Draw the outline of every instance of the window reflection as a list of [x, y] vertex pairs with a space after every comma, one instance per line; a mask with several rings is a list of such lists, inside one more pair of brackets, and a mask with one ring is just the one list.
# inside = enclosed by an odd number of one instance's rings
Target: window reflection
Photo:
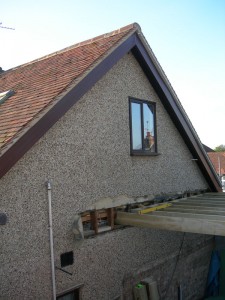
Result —
[[143, 104], [144, 130], [144, 150], [148, 150], [152, 152], [155, 152], [155, 147], [154, 128], [154, 112], [153, 107], [149, 104]]
[[141, 128], [141, 107], [139, 103], [132, 103], [132, 134], [133, 148], [134, 150], [138, 150], [142, 149], [142, 145]]

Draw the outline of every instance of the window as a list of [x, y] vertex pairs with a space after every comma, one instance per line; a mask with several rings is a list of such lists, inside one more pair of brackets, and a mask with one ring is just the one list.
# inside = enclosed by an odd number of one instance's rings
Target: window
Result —
[[75, 289], [75, 291], [67, 293], [61, 296], [57, 297], [57, 300], [79, 300], [79, 291], [76, 291]]
[[130, 129], [131, 151], [131, 155], [157, 155], [156, 132], [156, 116], [155, 109], [156, 105], [152, 102], [146, 101], [131, 98], [129, 99], [130, 119]]
[[82, 285], [79, 286], [71, 289], [70, 289], [62, 293], [55, 298], [58, 300], [81, 300], [81, 289]]

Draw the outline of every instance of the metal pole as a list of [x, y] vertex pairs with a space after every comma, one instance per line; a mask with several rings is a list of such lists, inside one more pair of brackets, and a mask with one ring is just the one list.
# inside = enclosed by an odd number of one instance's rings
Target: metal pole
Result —
[[56, 291], [55, 274], [55, 270], [54, 253], [53, 235], [52, 224], [52, 213], [51, 196], [51, 185], [50, 181], [47, 182], [48, 196], [49, 214], [49, 232], [50, 242], [51, 258], [51, 262], [52, 280], [52, 284], [53, 296], [53, 300], [56, 300]]

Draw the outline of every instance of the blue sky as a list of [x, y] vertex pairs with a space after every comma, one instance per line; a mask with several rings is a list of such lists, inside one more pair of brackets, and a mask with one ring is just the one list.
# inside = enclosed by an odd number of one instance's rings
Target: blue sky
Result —
[[0, 29], [0, 66], [5, 70], [66, 47], [78, 42], [113, 30], [134, 22], [138, 22], [145, 36], [171, 83], [203, 143], [213, 148], [220, 144], [225, 144], [225, 18], [225, 0], [141, 0], [137, 1], [131, 0], [115, 0], [111, 1], [103, 0], [88, 0], [84, 1], [70, 0], [41, 0], [37, 1], [17, 0], [0, 1], [0, 20], [3, 26], [14, 27], [15, 30]]

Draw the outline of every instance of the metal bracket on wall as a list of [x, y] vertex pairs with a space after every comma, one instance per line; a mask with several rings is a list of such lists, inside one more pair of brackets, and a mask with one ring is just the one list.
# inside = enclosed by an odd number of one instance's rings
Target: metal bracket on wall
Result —
[[71, 273], [59, 267], [55, 267], [56, 269], [61, 271], [65, 273], [70, 275], [71, 276], [74, 274], [72, 273]]

